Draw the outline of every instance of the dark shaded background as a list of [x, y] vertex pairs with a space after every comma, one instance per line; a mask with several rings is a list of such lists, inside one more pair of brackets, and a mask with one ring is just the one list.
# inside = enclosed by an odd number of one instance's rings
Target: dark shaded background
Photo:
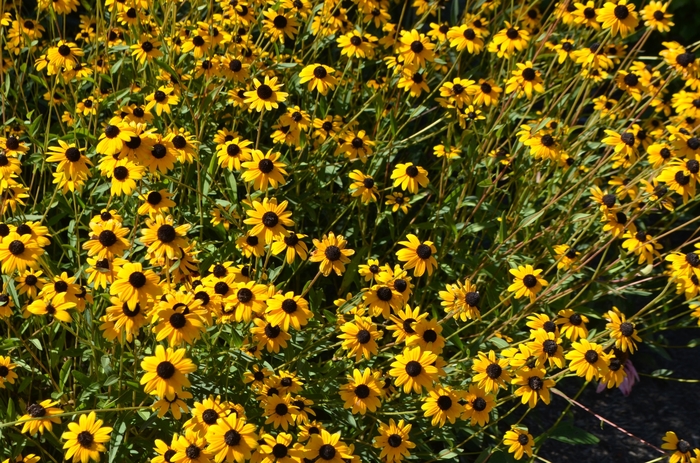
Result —
[[[700, 384], [641, 376], [641, 381], [635, 385], [630, 396], [624, 397], [619, 390], [608, 390], [598, 394], [594, 385], [589, 385], [577, 401], [598, 414], [657, 447], [662, 446], [662, 439], [667, 431], [672, 431], [696, 447], [700, 445]], [[569, 418], [573, 418], [574, 425], [596, 436], [601, 442], [591, 445], [571, 445], [552, 439], [546, 440], [538, 455], [553, 463], [565, 462], [628, 463], [641, 463], [663, 456], [655, 450], [602, 422], [586, 411], [572, 406]], [[640, 374], [649, 374], [660, 369], [672, 370], [671, 378], [700, 380], [700, 344], [689, 348], [693, 340], [700, 341], [700, 329], [688, 329], [663, 332], [657, 337], [664, 347], [642, 345], [639, 352], [633, 357], [633, 363]], [[531, 433], [536, 436], [551, 427], [567, 405], [567, 400], [553, 394], [550, 407], [538, 407], [526, 420]], [[561, 382], [556, 386], [570, 397], [575, 396], [582, 383], [575, 380]]]

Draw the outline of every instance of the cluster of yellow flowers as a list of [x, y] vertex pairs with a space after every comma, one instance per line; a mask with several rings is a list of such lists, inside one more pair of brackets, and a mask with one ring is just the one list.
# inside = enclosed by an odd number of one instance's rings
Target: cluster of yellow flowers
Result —
[[[0, 5], [0, 85], [3, 89], [0, 140], [0, 320], [0, 431], [16, 445], [0, 449], [6, 463], [73, 460], [148, 461], [155, 463], [357, 463], [361, 461], [460, 460], [467, 453], [486, 461], [501, 448], [517, 460], [536, 457], [542, 443], [526, 413], [558, 394], [561, 380], [629, 393], [639, 377], [631, 359], [658, 330], [700, 322], [700, 244], [695, 236], [700, 158], [700, 61], [694, 56], [699, 46], [659, 40], [659, 56], [641, 56], [645, 48], [674, 25], [668, 4], [653, 0], [640, 8], [629, 0], [536, 2], [413, 0], [234, 0], [165, 2], [161, 0], [39, 0], [33, 8], [13, 0]], [[672, 463], [700, 463], [700, 450], [671, 431], [662, 440]]]

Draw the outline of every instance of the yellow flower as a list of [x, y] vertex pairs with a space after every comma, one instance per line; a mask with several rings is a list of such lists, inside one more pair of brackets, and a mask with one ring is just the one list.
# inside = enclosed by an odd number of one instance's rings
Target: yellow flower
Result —
[[350, 409], [353, 414], [357, 413], [364, 415], [366, 411], [375, 412], [380, 405], [381, 389], [381, 384], [379, 380], [381, 372], [373, 372], [368, 367], [362, 372], [358, 369], [354, 369], [352, 376], [348, 376], [348, 383], [340, 387], [340, 396], [344, 402], [344, 408]]
[[407, 234], [407, 241], [401, 241], [398, 243], [406, 247], [396, 252], [397, 257], [399, 261], [406, 262], [403, 267], [407, 270], [415, 268], [414, 275], [418, 277], [422, 276], [427, 271], [430, 276], [438, 265], [434, 255], [438, 252], [432, 241], [421, 242], [414, 234]]
[[602, 8], [596, 11], [597, 16], [596, 20], [602, 23], [603, 29], [611, 29], [612, 37], [619, 35], [623, 38], [634, 32], [638, 24], [638, 15], [635, 11], [635, 4], [628, 4], [628, 0], [620, 0], [616, 3], [607, 1]]
[[691, 451], [693, 450], [693, 446], [686, 440], [678, 438], [675, 432], [671, 431], [668, 431], [663, 438], [663, 443], [661, 447], [663, 449], [673, 452], [669, 459], [669, 463], [685, 463], [690, 462], [691, 456]]
[[524, 296], [529, 296], [532, 304], [536, 300], [537, 294], [541, 291], [543, 287], [547, 286], [548, 282], [539, 276], [543, 271], [539, 269], [534, 269], [530, 264], [524, 266], [520, 266], [516, 269], [509, 269], [510, 273], [516, 277], [515, 282], [508, 287], [508, 291], [515, 293], [515, 298], [519, 299]]
[[474, 360], [472, 368], [475, 373], [472, 382], [478, 382], [478, 387], [484, 390], [486, 393], [495, 392], [500, 388], [507, 388], [506, 383], [511, 382], [511, 377], [508, 371], [508, 367], [509, 363], [508, 359], [497, 359], [494, 351], [492, 350], [487, 354], [478, 351], [478, 358]]
[[513, 457], [517, 460], [523, 459], [522, 458], [525, 453], [530, 457], [532, 457], [533, 453], [532, 447], [534, 443], [534, 437], [526, 430], [522, 430], [514, 427], [504, 434], [504, 443], [508, 448], [508, 452], [513, 454]]
[[328, 94], [328, 90], [333, 90], [337, 84], [337, 79], [332, 75], [336, 72], [332, 67], [320, 64], [314, 64], [303, 67], [305, 68], [299, 73], [299, 82], [303, 84], [308, 82], [308, 89], [311, 90], [317, 89], [320, 94], [324, 95]]
[[252, 201], [252, 208], [245, 211], [249, 218], [245, 219], [243, 223], [254, 226], [249, 234], [261, 237], [267, 245], [272, 243], [273, 239], [285, 236], [289, 233], [285, 227], [290, 227], [295, 224], [291, 219], [292, 212], [286, 210], [288, 203], [286, 200], [279, 204], [275, 198], [264, 198], [262, 203], [258, 201]]
[[286, 101], [288, 94], [279, 90], [283, 86], [277, 83], [279, 78], [266, 76], [262, 83], [257, 78], [253, 78], [254, 90], [244, 92], [245, 99], [245, 103], [250, 105], [250, 109], [260, 112], [264, 110], [270, 110], [278, 108], [280, 103]]
[[162, 345], [157, 345], [154, 356], [146, 356], [141, 363], [141, 367], [145, 372], [140, 381], [140, 384], [145, 384], [144, 391], [148, 393], [155, 391], [160, 397], [173, 398], [175, 394], [182, 393], [182, 387], [190, 387], [190, 382], [186, 375], [195, 371], [197, 367], [191, 360], [185, 357], [186, 351], [185, 349], [174, 350], [170, 348], [165, 349]]
[[26, 414], [21, 417], [17, 425], [22, 427], [21, 433], [26, 433], [30, 435], [34, 435], [38, 432], [43, 434], [44, 430], [52, 431], [53, 424], [61, 424], [60, 418], [53, 415], [63, 414], [63, 409], [54, 407], [58, 402], [49, 399], [40, 402], [36, 402], [31, 404], [27, 407]]
[[421, 393], [423, 388], [430, 390], [433, 382], [438, 379], [438, 370], [434, 365], [437, 359], [437, 355], [429, 351], [424, 351], [418, 346], [412, 348], [408, 347], [404, 348], [403, 352], [397, 356], [395, 361], [391, 365], [390, 375], [396, 378], [396, 386], [402, 386], [405, 393], [409, 394], [412, 390], [417, 393]]
[[80, 462], [85, 463], [89, 460], [99, 461], [101, 452], [105, 452], [106, 448], [103, 444], [110, 441], [111, 427], [103, 427], [103, 421], [96, 418], [95, 412], [90, 412], [87, 416], [84, 414], [80, 416], [78, 423], [73, 422], [68, 424], [68, 430], [63, 433], [61, 438], [66, 441], [63, 447], [66, 450], [65, 459], [71, 459], [75, 463]]
[[380, 435], [374, 438], [373, 446], [381, 450], [379, 458], [390, 463], [399, 463], [406, 457], [410, 456], [410, 449], [415, 448], [415, 444], [408, 439], [412, 424], [406, 424], [403, 419], [397, 423], [392, 419], [390, 419], [389, 425], [379, 422], [379, 431]]
[[521, 397], [522, 404], [529, 404], [529, 408], [534, 408], [539, 400], [541, 400], [548, 405], [551, 399], [549, 389], [554, 387], [555, 383], [552, 379], [545, 378], [546, 373], [545, 369], [533, 368], [531, 369], [518, 371], [517, 376], [513, 378], [512, 385], [520, 386], [515, 392], [516, 397]]
[[572, 350], [566, 353], [565, 358], [570, 361], [569, 368], [578, 375], [590, 381], [607, 373], [610, 355], [603, 352], [602, 346], [590, 342], [586, 339], [582, 339], [578, 342], [572, 343]]
[[240, 164], [244, 171], [241, 177], [245, 182], [253, 182], [255, 189], [259, 191], [266, 191], [268, 188], [268, 184], [275, 188], [286, 183], [285, 176], [289, 174], [285, 171], [286, 163], [279, 161], [280, 153], [269, 150], [265, 155], [262, 151], [256, 150], [252, 150], [252, 160]]
[[347, 242], [342, 235], [336, 236], [332, 231], [328, 235], [324, 235], [322, 240], [314, 239], [313, 242], [316, 248], [311, 254], [310, 259], [311, 262], [320, 262], [320, 270], [324, 276], [328, 276], [332, 270], [339, 276], [343, 274], [345, 270], [345, 265], [351, 261], [348, 257], [353, 255], [355, 251], [351, 249], [346, 249]]

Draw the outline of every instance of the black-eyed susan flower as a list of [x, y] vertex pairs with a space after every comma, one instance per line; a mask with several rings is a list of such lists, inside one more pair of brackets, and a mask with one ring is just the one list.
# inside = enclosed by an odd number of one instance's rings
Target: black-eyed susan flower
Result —
[[540, 71], [535, 70], [532, 61], [527, 61], [524, 63], [516, 63], [517, 69], [512, 71], [512, 75], [506, 83], [505, 91], [508, 93], [515, 93], [518, 98], [525, 96], [530, 100], [534, 93], [544, 93], [544, 87]]
[[590, 342], [586, 339], [580, 339], [580, 341], [572, 343], [572, 350], [566, 353], [565, 358], [570, 361], [569, 368], [578, 375], [585, 378], [588, 382], [607, 373], [610, 356], [603, 352], [603, 347], [595, 343]]
[[400, 295], [395, 293], [389, 286], [384, 284], [380, 285], [375, 285], [363, 294], [363, 298], [364, 302], [368, 307], [373, 316], [377, 316], [381, 314], [384, 318], [389, 318], [392, 309], [397, 310], [403, 305], [403, 301]]
[[338, 147], [337, 151], [339, 154], [343, 153], [350, 160], [360, 159], [363, 163], [367, 161], [367, 157], [373, 154], [374, 141], [371, 141], [365, 130], [360, 130], [356, 132], [348, 132], [343, 135], [343, 143]]
[[260, 237], [267, 244], [272, 243], [274, 238], [285, 236], [289, 233], [285, 227], [290, 227], [295, 224], [291, 219], [292, 212], [286, 210], [288, 203], [286, 200], [278, 204], [276, 198], [264, 198], [262, 202], [257, 201], [253, 201], [252, 208], [245, 211], [249, 217], [243, 221], [249, 225], [254, 225], [250, 233]]
[[406, 338], [406, 346], [418, 346], [423, 350], [432, 352], [439, 355], [444, 347], [445, 343], [445, 339], [441, 334], [442, 328], [436, 320], [423, 319], [423, 320], [416, 322], [413, 327], [414, 333], [410, 335]]
[[625, 316], [617, 308], [613, 307], [613, 309], [607, 312], [606, 317], [609, 321], [606, 325], [606, 329], [609, 329], [611, 337], [615, 340], [615, 347], [624, 352], [629, 351], [631, 355], [637, 349], [636, 342], [642, 341], [638, 334], [634, 323], [627, 321]]
[[53, 299], [37, 299], [31, 302], [27, 307], [28, 312], [35, 315], [48, 315], [50, 319], [55, 319], [67, 323], [71, 322], [72, 318], [68, 310], [75, 308], [77, 304], [74, 302], [64, 301], [61, 296]]
[[669, 459], [669, 463], [682, 463], [689, 462], [691, 458], [691, 453], [694, 447], [687, 441], [678, 437], [676, 433], [672, 431], [667, 431], [663, 438], [662, 449], [672, 452]]
[[334, 76], [335, 71], [332, 67], [321, 64], [314, 64], [305, 66], [299, 74], [299, 80], [301, 84], [308, 83], [308, 89], [312, 91], [317, 89], [320, 94], [324, 95], [328, 94], [328, 90], [333, 90], [337, 84], [337, 80]]
[[207, 447], [207, 442], [204, 435], [199, 434], [193, 430], [187, 429], [184, 434], [179, 436], [177, 440], [172, 443], [172, 449], [176, 452], [172, 457], [173, 463], [211, 463], [212, 454]]
[[185, 423], [184, 428], [192, 430], [202, 435], [206, 435], [209, 429], [217, 423], [219, 419], [229, 414], [231, 410], [228, 402], [222, 402], [220, 396], [215, 397], [209, 396], [203, 400], [195, 402], [192, 411], [192, 418]]
[[420, 277], [427, 271], [430, 276], [437, 267], [437, 261], [434, 256], [438, 252], [432, 241], [421, 242], [418, 237], [412, 234], [407, 234], [407, 241], [400, 241], [399, 244], [404, 246], [405, 248], [395, 252], [399, 261], [405, 262], [404, 267], [407, 270], [414, 269], [414, 275]]
[[464, 395], [465, 405], [463, 419], [469, 419], [472, 425], [484, 426], [490, 419], [490, 412], [496, 407], [495, 394], [488, 393], [476, 385], [472, 384]]
[[35, 268], [38, 257], [43, 254], [43, 250], [30, 234], [21, 235], [15, 232], [11, 232], [0, 241], [0, 261], [2, 264], [2, 271], [6, 274], [11, 274], [16, 270], [23, 272], [29, 268]]
[[630, 3], [626, 0], [620, 0], [616, 3], [610, 2], [606, 2], [602, 8], [596, 10], [596, 20], [601, 23], [603, 29], [611, 29], [611, 33], [613, 37], [619, 35], [624, 38], [634, 32], [638, 24], [638, 15], [635, 11], [635, 5]]
[[398, 52], [406, 66], [414, 64], [420, 67], [424, 67], [426, 62], [435, 60], [433, 50], [436, 46], [430, 40], [430, 38], [414, 29], [409, 31], [405, 30], [401, 30], [399, 42]]
[[328, 276], [332, 270], [338, 275], [342, 275], [345, 270], [345, 265], [350, 262], [349, 256], [354, 255], [355, 251], [351, 249], [346, 248], [347, 242], [342, 235], [335, 235], [332, 231], [328, 235], [324, 235], [322, 240], [314, 239], [313, 242], [316, 249], [311, 252], [310, 259], [311, 262], [320, 262], [320, 270], [324, 276]]
[[162, 345], [157, 345], [153, 356], [146, 356], [141, 363], [141, 367], [145, 372], [139, 383], [145, 385], [144, 389], [147, 394], [154, 391], [161, 397], [167, 397], [172, 398], [174, 394], [178, 394], [182, 392], [182, 387], [190, 387], [190, 382], [186, 375], [195, 371], [197, 367], [191, 360], [185, 357], [186, 349], [180, 349], [174, 350], [170, 348], [165, 349]]
[[531, 369], [518, 371], [515, 377], [513, 377], [512, 384], [516, 386], [521, 386], [516, 389], [515, 394], [517, 397], [521, 397], [522, 404], [528, 404], [530, 408], [534, 408], [539, 400], [542, 400], [545, 404], [549, 404], [551, 397], [549, 389], [554, 387], [555, 383], [552, 379], [546, 378], [546, 373], [545, 369], [533, 368]]
[[101, 452], [107, 451], [104, 443], [109, 442], [111, 436], [112, 428], [103, 426], [103, 421], [97, 418], [95, 412], [91, 412], [87, 415], [81, 415], [77, 423], [73, 422], [68, 424], [68, 430], [63, 433], [61, 438], [66, 441], [63, 447], [66, 451], [65, 455], [65, 459], [72, 459], [73, 463], [82, 462], [84, 463], [90, 460], [99, 461]]
[[466, 49], [469, 54], [478, 54], [483, 50], [484, 46], [483, 36], [481, 31], [469, 24], [461, 24], [463, 25], [451, 27], [446, 33], [446, 37], [450, 44], [450, 47], [454, 48], [459, 52]]
[[285, 260], [290, 266], [298, 255], [301, 260], [306, 260], [308, 253], [308, 248], [303, 239], [307, 237], [306, 235], [293, 232], [290, 232], [286, 235], [280, 235], [275, 238], [271, 246], [271, 251], [273, 255], [278, 255], [285, 251]]
[[285, 36], [293, 40], [296, 34], [297, 34], [299, 23], [292, 13], [285, 12], [283, 8], [276, 10], [270, 8], [264, 12], [263, 26], [267, 34], [271, 37], [272, 41], [277, 41], [284, 42]]
[[397, 463], [401, 462], [405, 458], [410, 456], [410, 449], [415, 448], [415, 444], [409, 440], [409, 433], [412, 427], [411, 423], [407, 425], [403, 419], [397, 423], [391, 418], [388, 425], [382, 422], [379, 423], [379, 436], [374, 437], [373, 446], [381, 450], [379, 458], [383, 459], [389, 462]]
[[132, 54], [138, 62], [142, 64], [155, 58], [161, 57], [162, 53], [160, 50], [161, 42], [147, 35], [142, 35], [138, 43], [131, 45]]
[[242, 463], [246, 460], [250, 459], [251, 453], [258, 445], [255, 425], [246, 422], [245, 418], [233, 413], [229, 415], [220, 418], [218, 422], [209, 427], [206, 434], [206, 440], [208, 444], [207, 450], [213, 455], [215, 461], [222, 461]]
[[652, 1], [641, 9], [641, 15], [643, 21], [644, 19], [644, 25], [660, 32], [668, 32], [674, 24], [670, 19], [674, 16], [671, 14], [666, 12], [669, 4], [658, 1]]
[[286, 331], [290, 326], [297, 330], [299, 330], [308, 323], [308, 319], [313, 318], [313, 313], [309, 310], [307, 301], [300, 296], [290, 291], [284, 294], [280, 293], [267, 300], [266, 316], [270, 323], [281, 327]]
[[127, 342], [132, 342], [134, 335], [137, 335], [141, 327], [146, 326], [148, 321], [146, 312], [138, 302], [132, 309], [128, 303], [120, 301], [117, 297], [112, 297], [110, 300], [112, 305], [107, 308], [105, 319], [104, 321], [109, 323], [100, 326], [108, 340], [111, 340], [107, 332], [108, 327], [112, 330], [116, 336], [120, 336], [120, 341], [122, 332]]
[[368, 204], [371, 202], [376, 202], [377, 198], [378, 192], [374, 179], [370, 176], [364, 174], [359, 170], [353, 170], [348, 176], [354, 182], [349, 186], [353, 197], [360, 197], [363, 204]]
[[377, 326], [370, 317], [364, 317], [355, 315], [353, 320], [343, 324], [340, 328], [343, 334], [338, 335], [338, 339], [342, 339], [342, 348], [348, 351], [348, 357], [355, 356], [357, 363], [363, 358], [368, 359], [377, 354], [378, 350], [377, 340], [381, 337], [382, 332], [377, 330]]
[[399, 192], [394, 192], [387, 195], [385, 204], [391, 207], [391, 212], [396, 212], [400, 210], [405, 214], [407, 214], [410, 207], [411, 207], [410, 203], [411, 197], [405, 196]]
[[125, 237], [129, 234], [129, 230], [116, 221], [111, 221], [106, 223], [96, 223], [91, 225], [91, 230], [90, 239], [83, 244], [82, 248], [88, 251], [88, 256], [95, 256], [97, 260], [106, 259], [112, 260], [115, 257], [120, 257], [124, 254], [125, 249], [129, 247], [129, 243]]
[[205, 328], [203, 321], [197, 311], [197, 310], [202, 301], [195, 299], [191, 293], [185, 294], [165, 294], [165, 300], [159, 304], [160, 309], [157, 313], [158, 321], [153, 330], [156, 335], [156, 341], [167, 340], [170, 346], [175, 347], [180, 346], [184, 342], [191, 345], [200, 337]]
[[461, 417], [464, 410], [463, 406], [460, 404], [461, 394], [449, 387], [439, 385], [428, 391], [428, 395], [424, 398], [421, 408], [424, 412], [424, 416], [431, 419], [431, 425], [442, 427], [448, 421], [453, 425], [457, 419]]
[[357, 413], [364, 415], [366, 411], [375, 412], [380, 405], [381, 389], [381, 384], [379, 380], [381, 372], [377, 371], [373, 372], [371, 369], [367, 368], [362, 371], [358, 369], [354, 369], [352, 376], [348, 376], [348, 382], [340, 387], [340, 396], [344, 403], [344, 408], [350, 409], [353, 414]]
[[258, 237], [257, 235], [253, 235], [247, 232], [244, 236], [239, 237], [236, 241], [236, 245], [243, 253], [247, 257], [253, 256], [259, 257], [265, 255], [265, 240]]
[[556, 366], [560, 368], [564, 368], [564, 361], [563, 348], [561, 345], [561, 338], [554, 332], [549, 332], [542, 328], [539, 328], [530, 333], [533, 340], [526, 344], [531, 354], [536, 358], [536, 362], [535, 366], [539, 368], [546, 364], [551, 367]]
[[361, 34], [358, 30], [354, 30], [338, 37], [337, 43], [341, 50], [341, 54], [350, 58], [356, 57], [361, 58], [371, 57], [374, 53], [373, 48], [377, 38], [372, 36], [369, 34]]
[[254, 342], [257, 342], [257, 348], [260, 352], [264, 349], [272, 353], [278, 353], [281, 349], [285, 349], [287, 346], [287, 341], [292, 338], [287, 331], [282, 329], [281, 327], [261, 318], [254, 318], [253, 322], [255, 326], [250, 329]]
[[418, 186], [425, 187], [428, 185], [429, 181], [426, 170], [420, 166], [415, 166], [410, 162], [403, 164], [397, 164], [392, 173], [391, 177], [394, 181], [394, 187], [401, 187], [404, 191], [408, 191], [411, 193], [417, 193], [418, 189]]
[[130, 195], [136, 188], [136, 181], [140, 180], [143, 177], [144, 167], [130, 161], [126, 157], [116, 163], [110, 174], [111, 178], [111, 183], [110, 194], [113, 196]]
[[146, 111], [150, 111], [154, 110], [159, 117], [164, 112], [170, 115], [171, 111], [171, 107], [179, 103], [179, 97], [172, 92], [174, 92], [174, 88], [170, 86], [160, 86], [156, 91], [146, 97]]
[[658, 250], [664, 248], [661, 244], [656, 242], [650, 235], [642, 231], [637, 231], [634, 233], [627, 231], [622, 237], [624, 240], [622, 244], [623, 248], [628, 250], [629, 253], [633, 253], [639, 256], [638, 263], [640, 264], [645, 263], [648, 265], [652, 265], [655, 256], [660, 257]]
[[158, 285], [159, 279], [157, 275], [151, 270], [144, 270], [141, 263], [125, 263], [120, 269], [114, 282], [110, 287], [110, 294], [117, 297], [124, 302], [128, 302], [132, 308], [136, 303], [140, 303], [145, 306], [148, 302], [148, 298], [155, 298], [161, 294], [162, 290]]
[[261, 454], [261, 461], [273, 463], [296, 463], [301, 459], [304, 454], [303, 448], [296, 448], [293, 444], [293, 436], [285, 432], [281, 432], [274, 436], [265, 433], [259, 441], [259, 450]]
[[19, 376], [13, 371], [17, 365], [11, 361], [11, 358], [9, 357], [0, 356], [0, 389], [6, 388], [5, 383], [14, 384], [15, 380]]
[[58, 139], [59, 146], [52, 146], [48, 148], [50, 155], [46, 158], [47, 162], [57, 162], [57, 172], [64, 172], [70, 179], [77, 180], [86, 178], [90, 175], [89, 168], [93, 163], [81, 152], [85, 150], [78, 147], [74, 144], [70, 144]]
[[177, 204], [170, 199], [172, 194], [165, 189], [161, 189], [157, 191], [149, 191], [144, 194], [139, 195], [139, 197], [143, 202], [138, 209], [138, 214], [143, 215], [154, 215], [166, 212]]
[[279, 160], [282, 154], [269, 150], [266, 154], [258, 150], [251, 150], [251, 161], [242, 162], [241, 165], [243, 172], [241, 178], [245, 181], [252, 182], [255, 189], [261, 191], [266, 191], [269, 185], [275, 188], [286, 183], [285, 175], [289, 175], [285, 169], [286, 164]]
[[480, 317], [479, 305], [481, 297], [475, 285], [467, 279], [464, 283], [458, 282], [455, 284], [447, 284], [444, 291], [439, 291], [439, 297], [442, 301], [441, 304], [446, 312], [455, 316], [464, 321]]
[[176, 226], [172, 217], [161, 214], [157, 214], [152, 218], [146, 219], [146, 228], [141, 230], [142, 235], [140, 239], [142, 243], [148, 246], [148, 252], [152, 254], [156, 258], [168, 257], [171, 261], [181, 256], [182, 249], [187, 247], [186, 234], [190, 227], [189, 223]]
[[589, 321], [587, 316], [577, 313], [570, 309], [566, 309], [559, 311], [557, 320], [555, 318], [555, 323], [559, 326], [562, 334], [573, 342], [580, 338], [586, 338], [588, 335], [588, 330], [586, 325]]
[[279, 107], [279, 104], [286, 100], [288, 93], [280, 91], [282, 84], [278, 84], [278, 79], [275, 75], [274, 77], [265, 76], [263, 83], [255, 77], [253, 80], [254, 90], [244, 92], [246, 104], [250, 105], [250, 109], [260, 112], [264, 110], [270, 111]]
[[267, 417], [265, 424], [273, 424], [274, 428], [282, 427], [286, 431], [290, 425], [294, 425], [295, 417], [299, 412], [297, 407], [292, 404], [292, 400], [290, 394], [283, 395], [285, 396], [275, 395], [269, 397], [265, 405], [265, 414]]
[[521, 266], [509, 270], [511, 274], [515, 276], [515, 281], [508, 287], [508, 291], [515, 293], [515, 298], [519, 299], [524, 296], [529, 296], [531, 303], [535, 301], [538, 293], [542, 290], [542, 288], [548, 285], [547, 281], [539, 276], [543, 271], [540, 269], [534, 269], [534, 267], [528, 264], [529, 265]]
[[408, 67], [402, 71], [397, 87], [403, 89], [407, 92], [410, 92], [410, 95], [414, 97], [419, 97], [423, 91], [429, 92], [431, 88], [427, 85], [426, 72], [416, 71]]
[[29, 405], [26, 410], [26, 414], [22, 415], [19, 419], [18, 426], [22, 426], [21, 432], [26, 433], [32, 436], [38, 433], [42, 434], [47, 429], [50, 433], [53, 428], [53, 424], [61, 424], [61, 418], [54, 415], [63, 414], [63, 410], [54, 406], [59, 402], [48, 399], [40, 402], [35, 402]]
[[218, 166], [225, 167], [230, 170], [241, 170], [241, 165], [242, 161], [247, 161], [251, 159], [252, 148], [249, 147], [253, 142], [237, 137], [235, 137], [230, 140], [218, 145], [217, 150]]
[[520, 460], [525, 455], [532, 458], [533, 452], [534, 438], [527, 430], [513, 427], [504, 434], [504, 445], [508, 446], [508, 452], [511, 453], [516, 460]]
[[314, 460], [320, 463], [341, 463], [348, 460], [352, 460], [353, 456], [350, 448], [344, 442], [340, 440], [340, 432], [332, 434], [324, 429], [317, 434], [312, 435], [306, 445], [304, 452], [305, 459]]
[[505, 24], [506, 28], [499, 31], [493, 38], [491, 43], [494, 48], [489, 48], [489, 51], [496, 53], [498, 57], [504, 57], [508, 58], [516, 51], [522, 51], [527, 45], [530, 39], [530, 33], [506, 21]]
[[433, 365], [437, 359], [437, 355], [429, 351], [424, 351], [418, 346], [412, 348], [408, 347], [404, 348], [403, 352], [397, 356], [395, 361], [391, 365], [390, 375], [396, 379], [396, 386], [402, 386], [405, 393], [413, 392], [420, 393], [424, 387], [429, 390], [438, 377], [438, 369]]
[[179, 434], [174, 434], [171, 439], [171, 443], [169, 446], [164, 440], [157, 439], [154, 441], [155, 445], [154, 449], [158, 455], [151, 459], [151, 463], [169, 463], [169, 459], [171, 461], [176, 452], [172, 449], [172, 445], [176, 442], [179, 437]]
[[478, 358], [474, 359], [472, 370], [476, 373], [473, 379], [474, 382], [478, 382], [478, 387], [484, 390], [486, 393], [495, 392], [500, 388], [506, 388], [511, 379], [508, 369], [509, 362], [506, 358], [497, 359], [495, 353], [492, 349], [488, 354], [482, 352], [478, 352]]
[[403, 310], [396, 311], [396, 315], [390, 315], [390, 319], [394, 324], [388, 327], [389, 331], [394, 331], [393, 336], [396, 337], [396, 343], [401, 343], [407, 338], [415, 333], [414, 327], [416, 323], [426, 318], [429, 314], [425, 313], [421, 313], [420, 307], [416, 307], [413, 309], [408, 305], [406, 305]]
[[99, 138], [99, 142], [96, 148], [97, 152], [106, 155], [115, 155], [121, 152], [126, 142], [129, 142], [136, 134], [126, 122], [118, 122], [113, 119], [105, 128]]
[[253, 280], [248, 282], [240, 282], [235, 285], [230, 295], [225, 298], [224, 301], [226, 307], [226, 311], [234, 314], [235, 320], [239, 322], [243, 321], [248, 322], [252, 319], [253, 314], [262, 314], [265, 309], [265, 301], [269, 298], [269, 294], [267, 286], [262, 284], [258, 284]]
[[61, 40], [53, 47], [49, 48], [47, 55], [49, 73], [54, 74], [59, 72], [63, 69], [72, 70], [80, 61], [80, 57], [84, 55], [84, 51], [74, 43]]

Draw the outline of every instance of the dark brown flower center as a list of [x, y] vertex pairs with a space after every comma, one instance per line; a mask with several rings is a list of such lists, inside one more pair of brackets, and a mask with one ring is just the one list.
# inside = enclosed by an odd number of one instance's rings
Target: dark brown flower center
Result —
[[417, 361], [413, 360], [411, 360], [406, 364], [405, 369], [406, 373], [410, 376], [412, 377], [416, 377], [420, 375], [423, 369], [422, 365]]
[[265, 84], [262, 84], [257, 88], [256, 93], [259, 98], [263, 100], [267, 100], [271, 98], [272, 97], [274, 92], [273, 91], [271, 87]]
[[336, 246], [332, 245], [328, 246], [327, 246], [324, 252], [325, 257], [330, 261], [336, 261], [340, 259], [342, 254], [340, 249]]
[[156, 370], [157, 375], [161, 378], [167, 380], [173, 377], [176, 371], [175, 366], [171, 362], [167, 361], [163, 361], [158, 364]]
[[537, 284], [537, 279], [534, 275], [528, 274], [523, 277], [523, 284], [528, 288], [532, 288], [536, 286]]

